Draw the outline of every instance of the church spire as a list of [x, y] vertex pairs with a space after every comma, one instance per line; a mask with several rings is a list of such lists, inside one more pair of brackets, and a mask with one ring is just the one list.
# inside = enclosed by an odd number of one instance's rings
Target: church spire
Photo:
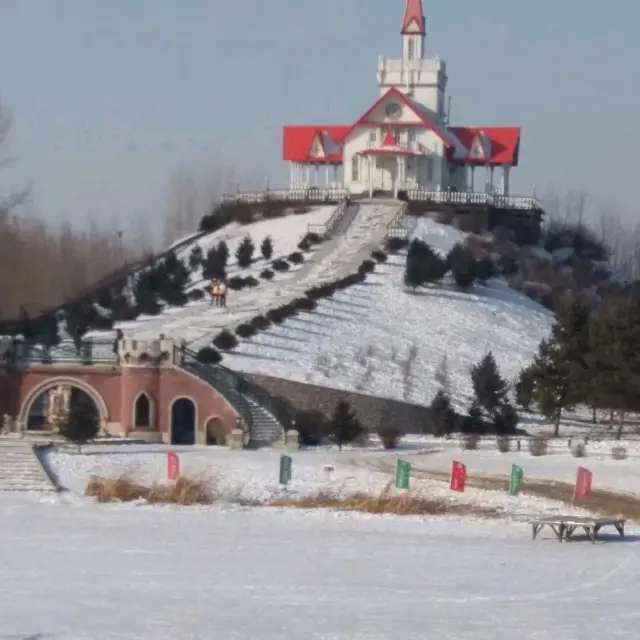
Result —
[[422, 7], [422, 0], [407, 0], [405, 12], [403, 21], [401, 35], [419, 35], [423, 37], [426, 35], [426, 25]]

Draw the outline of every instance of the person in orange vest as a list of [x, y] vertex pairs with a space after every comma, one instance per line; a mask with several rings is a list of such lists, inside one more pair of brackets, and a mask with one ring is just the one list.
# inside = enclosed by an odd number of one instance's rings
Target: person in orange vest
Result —
[[213, 279], [211, 282], [211, 287], [210, 291], [211, 295], [211, 302], [210, 306], [213, 306], [215, 304], [216, 308], [220, 306], [220, 285], [217, 279]]
[[222, 280], [219, 284], [219, 294], [220, 306], [226, 308], [226, 304], [227, 292], [228, 288], [226, 283]]

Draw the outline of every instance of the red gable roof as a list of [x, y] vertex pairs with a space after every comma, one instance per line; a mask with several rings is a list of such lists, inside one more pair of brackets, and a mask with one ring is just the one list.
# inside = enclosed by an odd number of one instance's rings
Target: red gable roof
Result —
[[[426, 35], [425, 21], [423, 13], [421, 0], [407, 0], [407, 2], [401, 34], [418, 34], [423, 36]], [[413, 29], [409, 30], [409, 28], [414, 22], [417, 29]]]
[[380, 125], [382, 124], [400, 126], [405, 123], [399, 122], [381, 123], [370, 119], [370, 117], [378, 107], [382, 103], [391, 96], [400, 102], [406, 105], [419, 119], [422, 124], [433, 131], [441, 138], [446, 148], [450, 148], [455, 146], [455, 142], [448, 136], [446, 131], [435, 122], [431, 120], [426, 109], [416, 103], [403, 93], [394, 87], [392, 87], [375, 102], [372, 107], [351, 126], [345, 134], [343, 139], [347, 137], [353, 130], [362, 125]]
[[[308, 162], [327, 163], [342, 162], [341, 148], [345, 135], [351, 127], [343, 126], [295, 125], [297, 126], [284, 126], [283, 131], [283, 160], [294, 162]], [[324, 157], [318, 157], [311, 154], [315, 139], [318, 139], [324, 152]]]
[[[468, 151], [466, 157], [449, 158], [454, 162], [465, 164], [496, 165], [507, 164], [517, 166], [518, 162], [521, 127], [450, 127], [449, 129]], [[473, 157], [473, 149], [477, 146], [476, 141], [481, 145], [483, 153], [478, 157]]]

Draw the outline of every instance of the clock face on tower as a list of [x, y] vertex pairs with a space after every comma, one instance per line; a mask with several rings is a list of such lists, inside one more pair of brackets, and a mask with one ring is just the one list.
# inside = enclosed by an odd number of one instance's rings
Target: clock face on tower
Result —
[[395, 120], [400, 117], [402, 111], [401, 106], [397, 103], [391, 102], [386, 105], [385, 110], [385, 115], [390, 119]]

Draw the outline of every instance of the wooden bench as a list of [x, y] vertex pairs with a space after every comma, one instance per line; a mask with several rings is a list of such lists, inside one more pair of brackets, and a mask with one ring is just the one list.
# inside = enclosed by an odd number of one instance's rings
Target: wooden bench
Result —
[[595, 543], [599, 531], [604, 527], [614, 527], [618, 532], [621, 537], [624, 537], [624, 526], [625, 520], [618, 518], [600, 518], [569, 516], [550, 516], [528, 521], [532, 526], [532, 539], [535, 540], [539, 532], [545, 527], [551, 528], [559, 542], [567, 541], [571, 539], [576, 529], [580, 528], [584, 530], [590, 540]]

